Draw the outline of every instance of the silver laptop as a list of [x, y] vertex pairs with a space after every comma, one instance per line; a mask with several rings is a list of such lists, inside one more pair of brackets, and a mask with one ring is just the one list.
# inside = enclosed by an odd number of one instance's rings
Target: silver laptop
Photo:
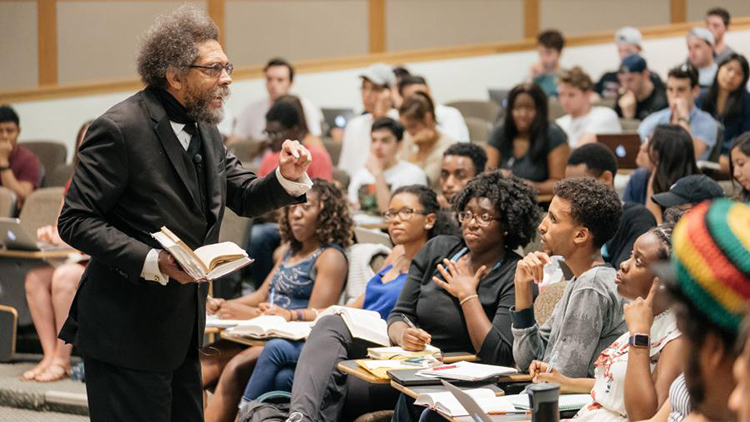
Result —
[[49, 244], [37, 241], [36, 236], [33, 236], [26, 231], [21, 224], [20, 218], [8, 218], [0, 217], [0, 242], [8, 249], [13, 250], [42, 251], [65, 249], [64, 247]]

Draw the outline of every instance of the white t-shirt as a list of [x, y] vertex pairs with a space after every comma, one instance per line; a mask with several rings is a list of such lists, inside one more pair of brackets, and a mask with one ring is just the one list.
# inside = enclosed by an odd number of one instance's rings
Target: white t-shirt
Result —
[[[421, 168], [414, 164], [404, 160], [400, 160], [392, 167], [383, 172], [386, 183], [389, 187], [391, 192], [403, 186], [412, 185], [427, 185], [427, 177], [425, 173]], [[360, 198], [368, 196], [371, 203], [375, 195], [375, 178], [366, 167], [361, 167], [354, 175], [351, 179], [348, 189], [348, 194], [349, 200], [353, 203], [358, 203], [363, 207], [363, 211], [373, 211], [365, 208], [371, 208], [360, 202]], [[361, 187], [364, 191], [360, 192]]]
[[[258, 140], [267, 138], [264, 132], [266, 125], [266, 115], [270, 108], [269, 97], [266, 96], [262, 98], [250, 103], [241, 113], [237, 115], [234, 130], [234, 135], [241, 138], [249, 138]], [[323, 119], [322, 113], [318, 107], [305, 98], [299, 97], [302, 104], [305, 116], [310, 134], [319, 137], [322, 135], [321, 123]]]
[[573, 119], [571, 115], [566, 115], [561, 117], [556, 120], [557, 125], [561, 127], [566, 132], [568, 139], [568, 143], [571, 148], [576, 148], [581, 137], [588, 134], [619, 134], [623, 132], [617, 115], [615, 111], [606, 107], [592, 107], [590, 111], [587, 115]]
[[[371, 128], [374, 121], [373, 116], [369, 113], [352, 118], [347, 123], [344, 132], [341, 151], [337, 167], [345, 171], [352, 177], [358, 170], [364, 168], [366, 162], [370, 151], [371, 133]], [[398, 121], [399, 117], [397, 109], [390, 109], [386, 116]]]
[[453, 107], [446, 106], [438, 103], [435, 107], [435, 111], [438, 128], [441, 132], [458, 141], [463, 142], [468, 142], [470, 136], [468, 127], [463, 116], [459, 110]]

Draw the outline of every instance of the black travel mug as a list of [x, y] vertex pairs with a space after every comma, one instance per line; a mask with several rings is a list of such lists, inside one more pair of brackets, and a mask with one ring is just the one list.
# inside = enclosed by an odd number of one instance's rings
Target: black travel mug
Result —
[[531, 422], [558, 422], [559, 418], [558, 401], [561, 387], [557, 384], [543, 383], [533, 385], [529, 389], [529, 395], [530, 405], [532, 412]]

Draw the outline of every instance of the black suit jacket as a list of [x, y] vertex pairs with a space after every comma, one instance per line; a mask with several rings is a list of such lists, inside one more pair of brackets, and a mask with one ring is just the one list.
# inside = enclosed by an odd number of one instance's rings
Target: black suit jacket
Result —
[[79, 151], [79, 161], [58, 222], [60, 236], [71, 246], [90, 255], [91, 260], [82, 278], [68, 318], [61, 331], [60, 338], [76, 345], [82, 355], [127, 368], [150, 371], [170, 371], [182, 364], [195, 335], [202, 342], [205, 319], [205, 305], [208, 288], [207, 283], [182, 285], [172, 280], [165, 286], [140, 277], [148, 250], [161, 247], [149, 234], [166, 225], [192, 248], [217, 242], [225, 204], [240, 216], [256, 216], [294, 202], [304, 201], [304, 197], [293, 198], [282, 188], [274, 173], [259, 179], [227, 151], [215, 125], [198, 124], [203, 141], [203, 161], [206, 173], [208, 208], [204, 207], [187, 186], [188, 169], [183, 158], [184, 151], [173, 131], [164, 109], [152, 91], [144, 90], [114, 106], [92, 124]]

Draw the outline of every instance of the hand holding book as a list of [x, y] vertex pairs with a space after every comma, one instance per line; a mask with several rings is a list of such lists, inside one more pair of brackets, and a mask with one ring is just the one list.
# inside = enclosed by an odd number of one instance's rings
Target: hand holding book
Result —
[[170, 253], [164, 250], [160, 250], [158, 257], [158, 263], [160, 272], [164, 275], [182, 284], [186, 284], [195, 282], [199, 281], [194, 279], [190, 275], [185, 272]]

